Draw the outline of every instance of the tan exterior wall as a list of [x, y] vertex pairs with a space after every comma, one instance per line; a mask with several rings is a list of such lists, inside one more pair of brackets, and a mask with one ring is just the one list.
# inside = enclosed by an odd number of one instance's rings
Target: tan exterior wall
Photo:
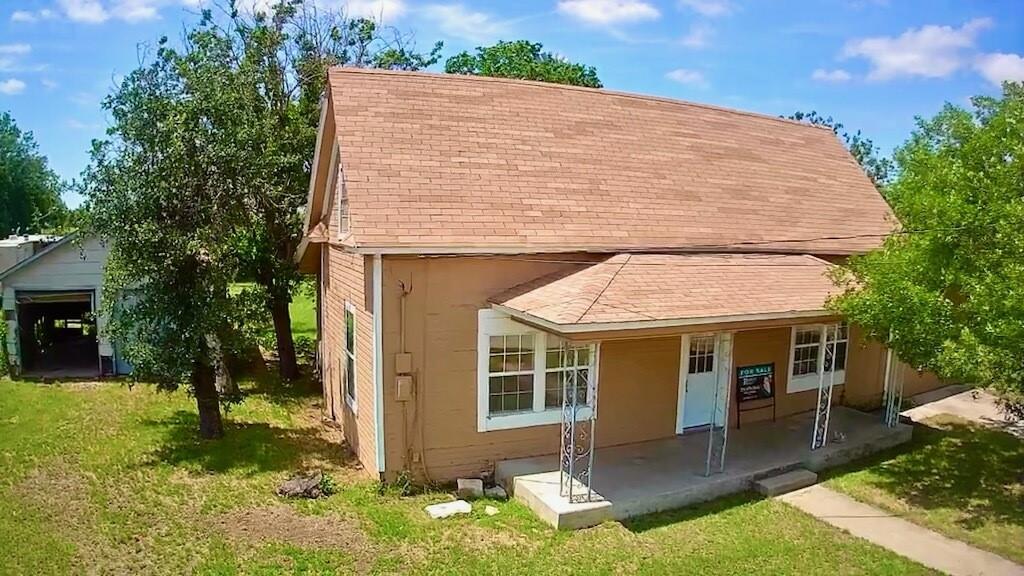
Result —
[[[385, 256], [383, 276], [383, 360], [386, 474], [392, 478], [403, 468], [438, 481], [489, 471], [497, 460], [553, 453], [559, 445], [557, 424], [483, 432], [477, 430], [477, 310], [489, 307], [487, 299], [516, 285], [563, 269], [567, 264], [541, 262], [542, 257], [488, 259], [484, 257], [419, 258]], [[602, 341], [600, 350], [597, 442], [600, 447], [668, 437], [675, 434], [680, 354], [680, 331], [673, 335], [654, 334]], [[814, 409], [817, 390], [788, 394], [786, 388], [790, 364], [791, 326], [721, 326], [725, 329], [747, 328], [735, 332], [732, 372], [738, 366], [774, 361], [776, 377], [776, 418]], [[850, 334], [846, 385], [836, 388], [835, 402], [868, 408], [880, 405], [885, 354], [879, 344], [864, 344], [855, 328]], [[394, 355], [400, 351], [403, 285], [405, 289], [405, 350], [411, 355], [415, 394], [407, 401], [398, 401]], [[743, 413], [743, 424], [773, 417], [771, 410]], [[735, 393], [729, 419], [736, 426]]]
[[[337, 247], [325, 246], [323, 251], [322, 272], [322, 311], [323, 333], [322, 339], [324, 416], [341, 425], [346, 441], [368, 473], [376, 476], [376, 456], [374, 408], [373, 339], [373, 323], [372, 306], [369, 302], [366, 280], [371, 270], [370, 260], [366, 257], [348, 253]], [[346, 401], [343, 387], [345, 364], [345, 331], [344, 316], [347, 302], [351, 303], [355, 310], [356, 368], [354, 407]]]

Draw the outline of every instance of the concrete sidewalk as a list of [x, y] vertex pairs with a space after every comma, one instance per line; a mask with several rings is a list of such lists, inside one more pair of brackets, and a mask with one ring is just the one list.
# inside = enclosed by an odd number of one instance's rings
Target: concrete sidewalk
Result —
[[1024, 567], [1001, 557], [947, 537], [860, 502], [820, 485], [815, 485], [783, 495], [777, 498], [819, 519], [929, 567], [956, 576], [1024, 576]]
[[910, 401], [915, 407], [900, 413], [915, 422], [920, 422], [927, 418], [943, 414], [954, 415], [981, 424], [1001, 429], [1024, 440], [1024, 421], [1009, 420], [999, 409], [994, 397], [983, 389], [974, 389], [961, 385], [952, 385], [911, 397]]

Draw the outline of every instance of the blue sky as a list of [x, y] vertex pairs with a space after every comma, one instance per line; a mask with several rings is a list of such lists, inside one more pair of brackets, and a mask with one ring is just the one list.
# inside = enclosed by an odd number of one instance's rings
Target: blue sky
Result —
[[[946, 101], [964, 105], [972, 94], [996, 94], [1000, 79], [1024, 80], [1024, 0], [983, 2], [959, 0], [821, 0], [810, 2], [755, 0], [533, 0], [484, 2], [433, 0], [309, 0], [325, 6], [345, 6], [350, 14], [383, 16], [386, 23], [414, 33], [420, 47], [426, 49], [437, 39], [445, 41], [445, 56], [502, 39], [528, 38], [565, 57], [594, 65], [607, 88], [653, 94], [773, 114], [813, 109], [842, 121], [850, 129], [860, 129], [888, 152], [910, 134], [915, 116], [934, 114]], [[140, 48], [164, 35], [178, 37], [204, 0], [0, 0], [0, 110], [9, 110], [23, 129], [31, 130], [53, 166], [64, 179], [74, 179], [87, 164], [90, 139], [102, 136], [108, 121], [99, 104], [120, 77], [138, 65]], [[260, 6], [270, 0], [241, 0], [240, 4]]]

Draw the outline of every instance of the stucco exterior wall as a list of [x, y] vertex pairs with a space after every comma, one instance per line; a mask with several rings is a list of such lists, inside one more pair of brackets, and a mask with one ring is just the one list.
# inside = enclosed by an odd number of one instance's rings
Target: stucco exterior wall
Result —
[[[477, 417], [477, 311], [488, 307], [488, 298], [514, 286], [572, 266], [556, 262], [544, 262], [544, 258], [565, 260], [578, 259], [578, 255], [521, 257], [385, 257], [383, 275], [383, 367], [386, 476], [392, 478], [405, 468], [418, 476], [440, 481], [489, 471], [498, 460], [556, 452], [559, 439], [558, 424], [479, 432]], [[600, 345], [598, 422], [596, 440], [600, 447], [668, 437], [675, 434], [681, 339], [679, 334], [633, 334], [629, 339], [603, 339]], [[792, 325], [749, 324], [718, 327], [735, 331], [731, 373], [738, 366], [774, 361], [776, 378], [776, 418], [814, 409], [817, 390], [787, 394]], [[863, 407], [879, 405], [885, 356], [879, 344], [863, 344], [858, 330], [852, 329], [850, 338], [845, 385], [837, 387], [834, 402]], [[403, 402], [397, 396], [395, 355], [401, 351], [403, 285], [405, 292], [405, 351], [411, 355], [415, 394]], [[743, 413], [742, 425], [773, 417], [771, 410]], [[729, 422], [736, 426], [736, 399], [733, 391]]]
[[[322, 340], [324, 416], [341, 425], [345, 439], [369, 475], [376, 475], [376, 430], [374, 417], [373, 328], [373, 317], [367, 282], [371, 270], [370, 261], [364, 256], [352, 254], [334, 246], [325, 246], [322, 252]], [[354, 403], [346, 399], [343, 383], [346, 358], [345, 353], [345, 319], [346, 302], [354, 308], [356, 350]]]

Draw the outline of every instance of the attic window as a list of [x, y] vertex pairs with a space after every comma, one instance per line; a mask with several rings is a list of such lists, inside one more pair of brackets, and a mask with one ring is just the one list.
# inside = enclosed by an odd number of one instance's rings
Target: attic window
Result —
[[346, 187], [345, 188], [343, 179], [339, 184], [338, 195], [338, 219], [339, 235], [343, 236], [349, 233], [350, 229], [349, 204]]

